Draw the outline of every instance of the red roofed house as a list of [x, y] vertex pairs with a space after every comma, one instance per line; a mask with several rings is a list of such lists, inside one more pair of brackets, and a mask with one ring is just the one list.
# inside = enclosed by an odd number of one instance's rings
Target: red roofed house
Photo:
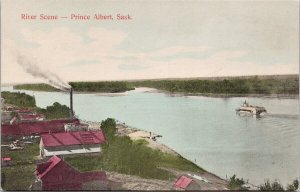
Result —
[[200, 190], [200, 185], [197, 183], [192, 179], [186, 176], [182, 176], [178, 178], [175, 183], [174, 186], [176, 190]]
[[93, 153], [97, 153], [101, 152], [101, 148], [100, 144], [105, 144], [105, 139], [104, 135], [102, 131], [79, 131], [77, 132], [73, 132], [55, 133], [45, 134], [41, 135], [40, 146], [40, 153], [41, 157], [46, 157], [56, 155], [64, 155]]
[[36, 172], [37, 181], [32, 185], [32, 190], [83, 190], [87, 189], [87, 184], [92, 184], [97, 186], [97, 190], [107, 190], [107, 180], [106, 173], [103, 171], [88, 172], [82, 173], [72, 167], [64, 161], [57, 156], [53, 156], [47, 161], [43, 163], [37, 165]]
[[27, 122], [22, 122], [14, 124], [5, 125], [1, 125], [1, 135], [5, 137], [12, 136], [10, 137], [21, 136], [25, 136], [38, 135], [51, 132], [52, 133], [60, 132], [64, 132], [65, 130], [64, 125], [70, 123], [80, 124], [80, 121], [77, 119], [60, 119], [56, 120], [41, 121]]

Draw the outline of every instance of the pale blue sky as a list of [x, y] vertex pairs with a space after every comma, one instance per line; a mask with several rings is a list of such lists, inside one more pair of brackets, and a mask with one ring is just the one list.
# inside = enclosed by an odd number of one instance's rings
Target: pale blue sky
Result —
[[[299, 1], [246, 1], [196, 1], [192, 0], [184, 1], [169, 1], [165, 0], [147, 1], [128, 0], [122, 1], [72, 0], [48, 0], [44, 1], [32, 0], [2, 0], [1, 30], [4, 41], [2, 45], [3, 54], [2, 65], [2, 83], [39, 81], [24, 72], [21, 67], [17, 65], [13, 55], [8, 52], [12, 49], [27, 55], [37, 62], [40, 67], [58, 74], [68, 81], [81, 80], [109, 80], [177, 77], [190, 77], [267, 74], [298, 73], [299, 31]], [[68, 17], [72, 14], [84, 14], [93, 16], [95, 14], [129, 14], [133, 19], [129, 21], [100, 21], [95, 20], [83, 21], [76, 21], [68, 19], [60, 19], [56, 21], [25, 21], [20, 19], [22, 13], [33, 14], [50, 14]], [[17, 79], [14, 74], [18, 74]]]

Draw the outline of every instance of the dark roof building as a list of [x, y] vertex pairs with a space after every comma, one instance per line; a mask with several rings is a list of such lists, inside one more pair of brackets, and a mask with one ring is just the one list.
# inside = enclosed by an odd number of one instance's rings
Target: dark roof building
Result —
[[90, 182], [101, 182], [101, 188], [104, 189], [106, 188], [107, 182], [106, 184], [107, 178], [105, 171], [88, 172], [82, 173], [72, 167], [64, 161], [56, 156], [54, 156], [45, 162], [37, 165], [36, 172], [37, 181], [36, 183], [40, 182], [42, 190], [82, 190], [85, 183]]

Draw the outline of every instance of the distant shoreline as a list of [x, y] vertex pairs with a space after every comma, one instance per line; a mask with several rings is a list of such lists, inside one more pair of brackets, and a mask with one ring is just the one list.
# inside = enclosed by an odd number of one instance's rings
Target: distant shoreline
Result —
[[[178, 94], [192, 96], [224, 97], [224, 98], [231, 97], [256, 97], [279, 98], [298, 98], [299, 92], [299, 75], [269, 75], [267, 76], [248, 76], [226, 77], [195, 78], [175, 79], [173, 78], [165, 79], [127, 81], [109, 81], [87, 82], [69, 82], [69, 84], [73, 89], [74, 92], [83, 93], [96, 93], [99, 95], [110, 96], [121, 95], [138, 87], [146, 87], [153, 88], [165, 93], [174, 95]], [[47, 84], [22, 84], [13, 86], [13, 89], [39, 91], [61, 91], [55, 88], [54, 88]]]
[[[110, 97], [127, 96], [129, 91], [130, 92], [137, 91], [139, 92], [150, 93], [161, 93], [173, 96], [199, 96], [215, 98], [228, 98], [241, 97], [268, 98], [289, 99], [299, 99], [299, 94], [236, 94], [232, 93], [228, 94], [220, 93], [198, 93], [178, 92], [172, 92], [158, 89], [149, 87], [136, 87], [134, 88], [136, 89], [127, 91], [115, 93], [105, 92], [99, 92], [79, 91], [74, 91], [74, 93], [81, 94], [93, 94], [97, 96], [105, 96]], [[64, 92], [62, 91], [54, 91], [34, 90], [29, 90], [27, 91], [47, 92]], [[26, 89], [13, 89], [16, 90], [28, 90]], [[139, 91], [139, 88], [140, 89], [144, 89], [144, 91]]]

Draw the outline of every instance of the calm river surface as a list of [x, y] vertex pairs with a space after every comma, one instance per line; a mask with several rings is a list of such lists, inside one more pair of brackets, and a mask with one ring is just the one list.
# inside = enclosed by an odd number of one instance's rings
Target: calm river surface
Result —
[[[155, 92], [146, 92], [142, 89], [138, 89], [115, 97], [92, 94], [74, 94], [74, 109], [78, 118], [94, 121], [100, 121], [112, 117], [132, 126], [157, 133], [164, 136], [158, 140], [167, 145], [205, 169], [223, 178], [229, 177], [234, 174], [245, 179], [254, 184], [262, 184], [267, 177], [272, 180], [277, 179], [285, 186], [299, 176], [299, 116], [298, 99], [256, 98], [247, 98], [250, 104], [266, 107], [269, 114], [261, 118], [237, 116], [235, 109], [241, 105], [245, 98], [218, 98], [195, 96], [171, 96], [167, 94]], [[69, 94], [57, 92], [41, 92], [23, 91], [36, 97], [37, 106], [42, 107], [58, 102], [69, 106]], [[13, 90], [10, 86], [1, 90]]]

